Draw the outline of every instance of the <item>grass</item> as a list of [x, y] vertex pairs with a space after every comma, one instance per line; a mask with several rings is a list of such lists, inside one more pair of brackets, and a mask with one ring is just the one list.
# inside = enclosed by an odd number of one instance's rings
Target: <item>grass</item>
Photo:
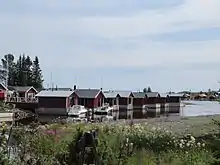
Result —
[[[165, 129], [171, 131], [176, 135], [179, 136], [183, 136], [186, 134], [191, 134], [196, 137], [208, 135], [215, 134], [219, 133], [219, 129], [217, 125], [213, 122], [213, 119], [219, 121], [220, 121], [220, 115], [215, 115], [211, 116], [206, 116], [186, 117], [180, 117], [178, 116], [174, 117], [170, 117], [170, 119], [164, 118], [153, 118], [141, 120], [134, 120], [134, 123], [139, 123], [142, 125], [148, 125], [149, 128], [158, 128]], [[62, 125], [58, 123], [57, 125], [57, 123], [55, 124], [48, 125], [48, 128], [53, 129], [55, 129], [63, 131], [70, 132], [74, 129], [76, 124], [66, 124]], [[126, 125], [128, 125], [129, 121], [128, 123], [124, 122], [120, 123], [121, 126]], [[77, 124], [83, 126], [84, 128], [84, 124]], [[118, 124], [120, 124], [119, 123], [115, 123]]]
[[[162, 118], [142, 120], [143, 121], [137, 120], [133, 126], [129, 126], [126, 122], [116, 123], [89, 123], [91, 124], [75, 123], [64, 124], [56, 123], [43, 127], [33, 126], [33, 132], [28, 132], [24, 129], [14, 133], [17, 135], [22, 135], [19, 141], [21, 152], [24, 146], [28, 151], [33, 159], [30, 161], [39, 160], [42, 165], [68, 164], [70, 158], [73, 164], [70, 165], [75, 165], [74, 162], [79, 151], [75, 150], [76, 143], [76, 139], [79, 133], [88, 131], [98, 129], [98, 141], [97, 152], [101, 162], [106, 165], [134, 165], [138, 164], [147, 165], [209, 165], [214, 162], [214, 155], [209, 146], [209, 141], [195, 137], [200, 137], [206, 135], [218, 134], [219, 128], [212, 120], [220, 120], [220, 115], [215, 116], [185, 117], [186, 118], [176, 117], [171, 117], [168, 119]], [[16, 162], [17, 165], [26, 164], [28, 162]], [[32, 161], [31, 164], [36, 165]], [[18, 157], [16, 160], [20, 160]], [[54, 161], [58, 161], [55, 164]]]
[[[22, 152], [23, 147], [28, 150], [28, 154], [32, 157], [31, 161], [38, 160], [40, 161], [42, 165], [50, 165], [55, 164], [54, 161], [61, 162], [56, 164], [61, 165], [69, 162], [71, 158], [73, 165], [74, 165], [74, 161], [77, 161], [76, 156], [79, 152], [75, 148], [78, 135], [82, 132], [98, 129], [98, 146], [96, 147], [98, 155], [102, 164], [109, 165], [134, 165], [138, 164], [149, 165], [183, 165], [187, 164], [194, 165], [208, 165], [214, 162], [213, 153], [206, 147], [207, 145], [203, 140], [195, 138], [190, 135], [188, 137], [183, 129], [185, 125], [189, 125], [190, 129], [187, 129], [188, 133], [195, 131], [196, 128], [202, 128], [207, 125], [206, 131], [215, 125], [211, 121], [212, 118], [219, 120], [220, 116], [212, 116], [214, 117], [194, 117], [186, 119], [182, 119], [178, 122], [168, 121], [166, 122], [154, 119], [149, 119], [148, 122], [144, 122], [130, 126], [125, 123], [116, 123], [108, 124], [104, 123], [80, 124], [79, 123], [63, 124], [58, 123], [49, 125], [45, 127], [32, 127], [34, 128], [32, 132], [27, 132], [25, 130], [18, 130], [21, 132], [15, 132], [16, 136], [20, 134], [22, 138], [18, 137], [21, 149]], [[17, 162], [16, 165], [27, 164], [27, 162]], [[31, 164], [36, 165], [32, 161]], [[16, 160], [20, 160], [18, 157]]]
[[218, 98], [214, 101], [220, 102], [220, 98]]
[[185, 105], [197, 105], [195, 103], [187, 102], [183, 101], [185, 102], [181, 102]]
[[[57, 129], [62, 135], [62, 131], [73, 132], [78, 126], [85, 131], [98, 128], [100, 132], [99, 135], [99, 142], [102, 152], [106, 154], [104, 157], [107, 159], [111, 156], [112, 161], [117, 162], [117, 158], [116, 153], [123, 149], [119, 149], [122, 142], [123, 144], [123, 139], [129, 139], [127, 145], [129, 149], [129, 144], [133, 144], [134, 148], [135, 148], [133, 154], [123, 159], [127, 160], [121, 164], [134, 165], [142, 163], [144, 165], [146, 164], [153, 165], [159, 164], [164, 165], [181, 165], [188, 164], [203, 165], [210, 164], [213, 160], [212, 153], [204, 148], [200, 148], [197, 146], [197, 142], [191, 139], [184, 136], [179, 137], [180, 133], [176, 130], [165, 127], [161, 127], [158, 125], [152, 125], [152, 123], [146, 123], [136, 124], [131, 127], [125, 124], [114, 124], [108, 125], [100, 123], [101, 124], [94, 124], [86, 125], [80, 124], [56, 125], [58, 124], [49, 126], [50, 128]], [[187, 146], [188, 143], [190, 143], [191, 147]], [[66, 134], [63, 134], [65, 138], [67, 138]], [[181, 141], [179, 138], [186, 139]], [[60, 134], [59, 137], [63, 137]]]
[[176, 120], [171, 120], [169, 121], [163, 120], [149, 119], [148, 122], [152, 127], [156, 126], [157, 127], [165, 128], [166, 129], [171, 130], [176, 134], [181, 136], [187, 133], [191, 134], [194, 136], [203, 136], [209, 134], [214, 134], [219, 133], [219, 129], [217, 125], [215, 123], [214, 125], [213, 119], [215, 120], [219, 120], [220, 122], [220, 115], [215, 115], [213, 116], [202, 116], [190, 117], [186, 117], [180, 118]]

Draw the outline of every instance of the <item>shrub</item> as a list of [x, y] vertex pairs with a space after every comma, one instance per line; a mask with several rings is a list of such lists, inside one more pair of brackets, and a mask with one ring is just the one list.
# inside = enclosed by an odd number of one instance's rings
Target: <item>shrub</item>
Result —
[[76, 124], [62, 125], [56, 124], [39, 128], [38, 124], [30, 127], [22, 127], [13, 133], [17, 142], [18, 154], [16, 158], [17, 162], [17, 165], [25, 164], [29, 164], [33, 165], [37, 164], [42, 165], [77, 165], [79, 160], [80, 153], [81, 151], [78, 146], [78, 141], [84, 132], [97, 129], [98, 131], [98, 143], [95, 150], [95, 156], [99, 157], [100, 165], [129, 165], [142, 163], [143, 164], [158, 164], [169, 165], [199, 164], [204, 165], [213, 163], [212, 153], [207, 149], [207, 145], [203, 142], [198, 140], [190, 135], [180, 138], [176, 136], [170, 131], [154, 127], [153, 129], [146, 124], [141, 125], [137, 124], [130, 126], [119, 124], [111, 124], [109, 125], [101, 123], [96, 124]]

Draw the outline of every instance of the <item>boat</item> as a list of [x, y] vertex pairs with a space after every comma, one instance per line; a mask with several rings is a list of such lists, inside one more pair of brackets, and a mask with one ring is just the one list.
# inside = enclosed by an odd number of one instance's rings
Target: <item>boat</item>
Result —
[[114, 111], [113, 107], [110, 107], [109, 104], [105, 104], [105, 105], [94, 110], [94, 117], [96, 120], [105, 121], [103, 120], [112, 121], [113, 119], [113, 109]]
[[73, 118], [77, 120], [81, 120], [86, 119], [88, 111], [84, 106], [80, 105], [75, 105], [71, 107], [68, 113], [68, 116]]

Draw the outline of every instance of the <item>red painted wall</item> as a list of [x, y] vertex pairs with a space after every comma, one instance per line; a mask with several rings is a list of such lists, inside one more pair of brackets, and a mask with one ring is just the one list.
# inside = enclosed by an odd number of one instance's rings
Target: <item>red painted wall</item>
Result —
[[54, 97], [39, 97], [38, 100], [38, 104], [41, 109], [41, 107], [44, 108], [66, 108], [66, 98], [60, 97], [62, 98]]
[[29, 93], [33, 93], [35, 95], [38, 93], [33, 89], [31, 89], [27, 92]]
[[151, 97], [146, 99], [146, 104], [156, 104], [158, 102], [156, 97]]
[[165, 100], [169, 103], [180, 103], [181, 102], [181, 98], [179, 97], [169, 97]]
[[[94, 101], [93, 101], [93, 108], [96, 108], [101, 106], [104, 100], [104, 96], [102, 92], [99, 93], [99, 95], [94, 99]], [[100, 103], [100, 99], [101, 99], [101, 103]], [[101, 105], [100, 104], [101, 104]]]
[[133, 98], [133, 105], [136, 106], [143, 105], [144, 103], [144, 98]]
[[91, 98], [78, 98], [78, 97], [75, 93], [74, 96], [74, 103], [76, 104], [78, 100], [78, 105], [82, 105], [86, 107], [87, 108], [96, 108], [100, 106], [101, 106], [102, 104], [102, 103], [101, 101], [101, 105], [100, 105], [99, 101], [100, 103], [100, 99], [102, 99], [102, 101], [104, 100], [104, 96], [102, 92], [99, 93], [99, 94], [95, 99]]
[[76, 96], [73, 97], [74, 101], [74, 105], [77, 105], [78, 103], [78, 97]]
[[0, 99], [1, 101], [5, 99], [5, 93], [6, 91], [1, 90], [0, 93]]
[[66, 100], [66, 108], [72, 107], [71, 106], [71, 101], [69, 97], [67, 97]]
[[128, 105], [127, 101], [128, 99], [129, 98], [124, 98], [120, 97], [119, 100], [119, 105]]

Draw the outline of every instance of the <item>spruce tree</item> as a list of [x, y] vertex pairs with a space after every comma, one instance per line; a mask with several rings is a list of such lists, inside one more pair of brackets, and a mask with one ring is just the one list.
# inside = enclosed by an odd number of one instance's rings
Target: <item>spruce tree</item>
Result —
[[20, 55], [17, 61], [16, 66], [16, 76], [17, 74], [15, 81], [16, 86], [23, 86], [22, 82], [23, 84], [23, 79], [22, 64], [22, 56]]
[[21, 75], [20, 80], [21, 86], [27, 86], [27, 77], [26, 62], [26, 58], [24, 54], [23, 53], [21, 60]]
[[27, 79], [27, 83], [26, 81], [27, 86], [32, 86], [33, 85], [32, 82], [32, 61], [30, 57], [31, 56], [27, 56], [25, 60], [26, 67]]
[[[7, 56], [6, 54], [2, 60], [2, 66], [0, 69], [0, 82], [4, 84], [5, 84], [7, 75], [7, 67], [8, 69], [8, 85], [11, 86], [33, 86], [36, 88], [42, 88], [43, 79], [42, 78], [42, 72], [40, 68], [39, 61], [38, 57], [35, 57], [35, 59], [32, 63], [30, 56], [25, 56], [25, 54], [19, 56], [19, 57], [16, 63], [14, 61], [14, 57], [12, 54], [8, 54]], [[8, 61], [8, 67], [7, 64], [7, 59]]]
[[147, 92], [152, 92], [151, 87], [148, 87]]
[[37, 56], [36, 55], [34, 62], [33, 60], [32, 75], [32, 85], [37, 89], [41, 89], [43, 86], [42, 82], [43, 83], [42, 69], [41, 71], [40, 67], [39, 60]]
[[[16, 69], [15, 67], [14, 56], [11, 54], [7, 54], [7, 56], [6, 54], [2, 60], [2, 66], [3, 68], [0, 73], [1, 77], [0, 75], [2, 83], [5, 84], [6, 78], [8, 75], [8, 85], [14, 85], [14, 80], [16, 75], [14, 73]], [[8, 73], [7, 71], [8, 69]]]

